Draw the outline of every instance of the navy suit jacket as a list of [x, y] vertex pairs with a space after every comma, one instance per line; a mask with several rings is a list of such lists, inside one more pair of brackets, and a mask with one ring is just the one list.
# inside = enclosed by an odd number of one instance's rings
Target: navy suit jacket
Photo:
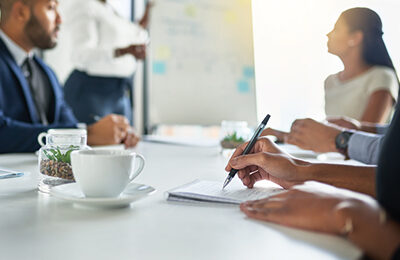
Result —
[[77, 121], [71, 110], [64, 100], [62, 90], [55, 74], [44, 62], [36, 57], [34, 59], [43, 70], [48, 77], [53, 93], [53, 100], [50, 101], [51, 112], [49, 118], [49, 125], [45, 126], [41, 123], [35, 107], [28, 83], [25, 78], [21, 69], [16, 62], [4, 43], [0, 37], [0, 153], [31, 152], [35, 151], [40, 148], [37, 139], [38, 134], [46, 131], [51, 128], [76, 128]]

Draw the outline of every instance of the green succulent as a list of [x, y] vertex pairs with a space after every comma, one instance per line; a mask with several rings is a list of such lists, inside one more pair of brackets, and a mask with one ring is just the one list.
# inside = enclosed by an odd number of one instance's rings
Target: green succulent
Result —
[[54, 161], [63, 162], [70, 164], [71, 163], [71, 159], [70, 156], [71, 152], [78, 149], [80, 147], [78, 146], [70, 145], [72, 146], [69, 146], [67, 151], [64, 153], [61, 152], [60, 149], [56, 148], [57, 149], [53, 149], [47, 150], [49, 151], [43, 150], [43, 151], [47, 158]]
[[243, 137], [239, 137], [236, 132], [233, 132], [233, 133], [226, 136], [225, 137], [223, 140], [223, 141], [230, 142], [245, 142], [245, 139]]

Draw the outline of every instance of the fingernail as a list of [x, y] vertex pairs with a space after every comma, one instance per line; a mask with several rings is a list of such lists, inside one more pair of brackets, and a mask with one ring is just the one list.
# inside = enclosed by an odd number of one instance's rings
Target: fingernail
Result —
[[246, 210], [250, 212], [254, 212], [257, 210], [255, 208], [248, 206], [247, 205]]

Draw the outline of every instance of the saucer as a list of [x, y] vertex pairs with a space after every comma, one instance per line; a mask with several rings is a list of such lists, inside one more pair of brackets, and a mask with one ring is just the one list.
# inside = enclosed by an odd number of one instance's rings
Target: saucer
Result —
[[116, 208], [129, 206], [132, 202], [143, 198], [157, 191], [152, 187], [147, 185], [132, 183], [128, 184], [128, 185], [121, 195], [117, 197], [107, 197], [101, 198], [89, 197], [85, 197], [78, 184], [76, 183], [67, 184], [56, 186], [51, 188], [50, 193], [54, 197], [72, 202], [81, 206], [89, 207], [104, 208]]

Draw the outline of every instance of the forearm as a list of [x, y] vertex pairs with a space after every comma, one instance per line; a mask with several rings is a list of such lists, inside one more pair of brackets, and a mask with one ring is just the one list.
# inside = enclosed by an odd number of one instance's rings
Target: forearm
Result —
[[370, 195], [375, 197], [375, 171], [376, 167], [368, 166], [354, 166], [335, 164], [309, 164], [307, 165], [299, 165], [299, 176], [305, 181], [309, 180], [313, 180], [329, 184], [337, 187], [344, 188], [363, 193]]
[[378, 124], [374, 123], [362, 122], [359, 130], [362, 131], [371, 133], [384, 134], [385, 134], [388, 127], [388, 124]]
[[[370, 206], [364, 205], [360, 207], [355, 207], [351, 206], [342, 210], [340, 214], [342, 224], [346, 219], [351, 220], [352, 228], [348, 235], [348, 239], [364, 251], [364, 253], [373, 259], [391, 259], [393, 255], [400, 245], [400, 228], [399, 224], [391, 220], [386, 221], [381, 213], [379, 213], [379, 209], [364, 211], [365, 208]], [[363, 203], [359, 201], [354, 201], [351, 203]], [[376, 214], [371, 214], [372, 211]]]
[[349, 140], [347, 153], [350, 158], [367, 164], [371, 164], [376, 165], [378, 162], [379, 153], [381, 144], [383, 137], [382, 135], [372, 134], [358, 131], [353, 134]]
[[362, 122], [360, 129], [360, 131], [362, 131], [372, 133], [377, 133], [377, 128], [375, 123]]

